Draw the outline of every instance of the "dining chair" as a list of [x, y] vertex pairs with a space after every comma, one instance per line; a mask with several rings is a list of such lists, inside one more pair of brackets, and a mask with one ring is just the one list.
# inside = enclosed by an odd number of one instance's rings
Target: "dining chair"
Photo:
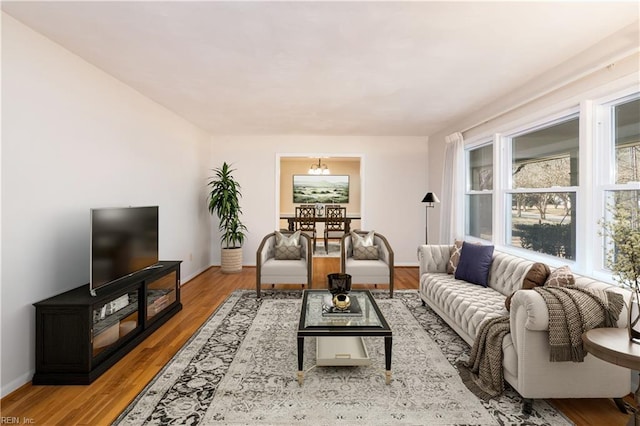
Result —
[[346, 207], [342, 207], [338, 205], [327, 205], [325, 208], [325, 213], [326, 219], [324, 231], [324, 244], [326, 253], [328, 254], [328, 239], [342, 239], [346, 231], [346, 225], [345, 221], [346, 217]]
[[312, 239], [313, 243], [313, 253], [315, 253], [316, 249], [317, 242], [316, 237], [316, 210], [314, 205], [302, 205], [296, 207], [295, 211], [296, 221], [295, 219], [296, 229], [307, 235]]

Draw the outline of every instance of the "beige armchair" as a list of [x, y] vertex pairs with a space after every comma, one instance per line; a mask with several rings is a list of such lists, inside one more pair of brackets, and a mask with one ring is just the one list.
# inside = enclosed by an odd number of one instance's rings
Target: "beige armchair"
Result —
[[[374, 233], [373, 245], [377, 247], [377, 258], [361, 259], [354, 258], [354, 254], [353, 243], [351, 233], [344, 235], [341, 241], [341, 272], [351, 275], [352, 279], [352, 284], [380, 284], [389, 286], [390, 297], [393, 298], [394, 274], [394, 254], [392, 249], [386, 238], [382, 234]], [[365, 236], [368, 232], [356, 231], [360, 235]]]
[[[260, 298], [261, 294], [261, 286], [264, 284], [298, 284], [307, 285], [311, 289], [313, 276], [312, 269], [312, 262], [313, 256], [311, 238], [306, 234], [300, 233], [300, 258], [282, 260], [276, 259], [276, 232], [273, 232], [264, 237], [257, 251], [256, 266], [256, 289], [257, 297]], [[283, 235], [290, 236], [294, 232], [282, 231]]]

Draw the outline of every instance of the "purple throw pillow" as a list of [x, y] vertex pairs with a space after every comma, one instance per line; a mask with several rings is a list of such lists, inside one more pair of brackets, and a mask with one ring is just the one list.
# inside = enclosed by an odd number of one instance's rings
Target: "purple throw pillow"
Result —
[[493, 245], [477, 245], [464, 242], [462, 248], [458, 265], [455, 274], [455, 278], [463, 280], [475, 284], [487, 287], [489, 270], [492, 262], [494, 247]]

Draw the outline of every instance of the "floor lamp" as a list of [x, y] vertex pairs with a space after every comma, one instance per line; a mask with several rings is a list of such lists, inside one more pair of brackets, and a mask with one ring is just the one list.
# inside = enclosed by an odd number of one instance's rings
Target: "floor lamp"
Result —
[[428, 212], [429, 208], [431, 208], [435, 207], [435, 203], [439, 203], [440, 201], [435, 194], [436, 193], [428, 192], [424, 197], [422, 201], [424, 203], [426, 203], [425, 229], [425, 244], [428, 244]]

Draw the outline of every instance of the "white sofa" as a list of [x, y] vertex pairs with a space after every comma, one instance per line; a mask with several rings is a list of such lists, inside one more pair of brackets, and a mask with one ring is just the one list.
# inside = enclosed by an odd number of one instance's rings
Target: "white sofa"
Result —
[[[548, 325], [548, 309], [542, 297], [533, 290], [517, 291], [512, 298], [509, 312], [505, 307], [505, 298], [522, 287], [522, 281], [534, 262], [512, 255], [495, 251], [489, 273], [488, 288], [454, 279], [454, 275], [446, 274], [452, 245], [423, 245], [418, 248], [420, 282], [419, 287], [419, 296], [469, 344], [473, 344], [480, 325], [486, 319], [506, 315], [510, 315], [510, 333], [504, 337], [502, 345], [504, 356], [504, 378], [525, 400], [523, 411], [530, 412], [533, 398], [613, 398], [621, 408], [621, 398], [630, 393], [630, 370], [603, 361], [589, 354], [582, 363], [549, 361]], [[621, 293], [627, 302], [630, 294], [624, 289], [588, 278], [575, 275], [576, 285], [588, 288], [603, 288]], [[627, 322], [627, 310], [625, 306], [619, 317], [618, 327], [625, 327]]]

